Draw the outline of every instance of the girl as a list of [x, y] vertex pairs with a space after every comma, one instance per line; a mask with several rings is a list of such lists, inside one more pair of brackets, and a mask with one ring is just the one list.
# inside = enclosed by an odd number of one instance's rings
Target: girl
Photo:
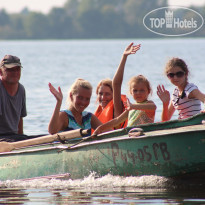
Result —
[[133, 126], [141, 124], [149, 123], [153, 123], [154, 121], [156, 106], [153, 101], [148, 100], [148, 95], [152, 92], [150, 84], [148, 80], [142, 75], [138, 75], [138, 76], [131, 78], [129, 82], [129, 89], [130, 93], [133, 97], [136, 102], [136, 104], [131, 104], [128, 99], [127, 104], [127, 110], [126, 110], [118, 117], [104, 124], [99, 126], [94, 132], [93, 135], [99, 134], [110, 129], [110, 128], [115, 127], [126, 120], [128, 117], [128, 126]]
[[171, 58], [173, 59], [169, 60], [165, 68], [165, 73], [172, 84], [176, 86], [176, 87], [172, 95], [171, 102], [170, 101], [170, 95], [169, 91], [166, 90], [162, 84], [162, 86], [158, 85], [157, 89], [157, 93], [162, 102], [163, 102], [162, 121], [166, 121], [170, 120], [176, 109], [177, 110], [179, 111], [179, 119], [184, 119], [200, 113], [201, 109], [201, 100], [204, 104], [205, 102], [205, 95], [199, 91], [198, 87], [197, 86], [193, 84], [188, 82], [189, 69], [185, 62], [181, 59], [177, 58]]
[[[95, 113], [95, 114], [102, 123], [105, 123], [122, 114], [125, 109], [124, 105], [127, 101], [127, 97], [126, 96], [121, 94], [121, 88], [124, 70], [124, 69], [128, 55], [133, 54], [134, 54], [140, 49], [140, 45], [136, 45], [134, 46], [132, 42], [125, 50], [123, 54], [122, 58], [117, 71], [113, 79], [113, 83], [111, 79], [105, 79], [99, 82], [99, 83], [96, 90], [97, 98], [98, 103], [99, 101], [99, 105]], [[126, 127], [126, 123], [122, 123], [122, 124], [117, 127], [119, 128]]]
[[[124, 99], [124, 101], [121, 100], [122, 98], [121, 90], [124, 73], [125, 63], [126, 65], [127, 58], [129, 55], [134, 54], [140, 49], [141, 45], [142, 44], [136, 45], [133, 44], [135, 43], [130, 43], [126, 49], [124, 50], [120, 63], [116, 72], [114, 76], [112, 86], [113, 84], [113, 100], [115, 113], [115, 117], [117, 117], [121, 115], [124, 111], [126, 107], [127, 98]], [[120, 127], [118, 125], [118, 128], [122, 127], [126, 127], [127, 125], [127, 120], [121, 124]]]
[[83, 79], [77, 79], [73, 84], [70, 89], [69, 94], [68, 92], [67, 102], [69, 102], [68, 108], [65, 110], [60, 111], [60, 109], [62, 102], [63, 96], [60, 87], [58, 87], [58, 91], [53, 87], [51, 83], [49, 83], [49, 88], [51, 93], [53, 94], [57, 101], [56, 104], [52, 117], [49, 124], [48, 129], [49, 133], [52, 134], [62, 131], [82, 128], [85, 129], [96, 129], [101, 123], [96, 116], [89, 112], [84, 111], [90, 103], [90, 99], [92, 94], [92, 88], [91, 84], [87, 81]]
[[[105, 79], [100, 81], [97, 87], [96, 91], [97, 97], [98, 95], [97, 100], [99, 102], [99, 106], [95, 112], [95, 114], [102, 123], [105, 123], [122, 114], [125, 109], [124, 103], [125, 104], [127, 100], [127, 99], [126, 95], [122, 95], [121, 92], [121, 88], [124, 69], [127, 58], [127, 56], [131, 54], [135, 54], [140, 48], [140, 45], [134, 46], [133, 47], [133, 43], [131, 43], [125, 50], [124, 52], [117, 71], [113, 79], [113, 83], [111, 79]], [[127, 123], [125, 122], [123, 123], [116, 128], [119, 128], [126, 127]]]
[[105, 123], [113, 119], [114, 114], [113, 99], [113, 95], [112, 80], [110, 79], [102, 79], [98, 84], [96, 90], [97, 97], [97, 101], [99, 104], [95, 112], [95, 116], [97, 116], [99, 120], [103, 123]]
[[[112, 80], [110, 79], [104, 79], [99, 82], [99, 83], [96, 90], [97, 98], [97, 102], [99, 103], [98, 107], [95, 112], [95, 114], [102, 123], [105, 123], [111, 120], [115, 117], [120, 114], [125, 110], [124, 105], [123, 103], [127, 101], [127, 97], [125, 95], [121, 95], [120, 100], [120, 104], [122, 104], [122, 110], [118, 111], [117, 107], [114, 111], [113, 95], [113, 91]], [[120, 127], [124, 127], [125, 125], [125, 123], [120, 126]]]

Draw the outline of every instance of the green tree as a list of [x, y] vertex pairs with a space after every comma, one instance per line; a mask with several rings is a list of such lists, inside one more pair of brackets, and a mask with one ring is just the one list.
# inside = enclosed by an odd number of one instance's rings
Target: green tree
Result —
[[74, 35], [74, 28], [71, 17], [68, 16], [65, 9], [61, 8], [53, 8], [48, 15], [48, 17], [50, 28], [50, 37], [53, 38], [72, 38]]
[[108, 38], [112, 38], [114, 36], [117, 38], [121, 38], [126, 37], [126, 22], [124, 21], [123, 14], [122, 12], [118, 12], [118, 11], [114, 6], [110, 5], [104, 5], [101, 10], [102, 18], [102, 22], [101, 26], [104, 37]]
[[124, 24], [123, 15], [123, 9], [122, 11], [124, 1], [126, 0], [106, 0], [102, 1], [98, 0], [83, 0], [78, 4], [78, 8], [76, 10], [78, 14], [77, 22], [81, 30], [81, 36], [88, 38], [104, 38], [119, 37], [123, 37], [125, 32], [123, 28]]
[[0, 10], [0, 37], [3, 39], [7, 39], [9, 38], [9, 34], [13, 31], [12, 30], [10, 23], [10, 17], [4, 9], [2, 10]]
[[104, 32], [102, 34], [102, 26], [101, 28], [102, 22], [102, 17], [101, 13], [97, 10], [95, 9], [92, 10], [86, 11], [83, 13], [78, 17], [79, 23], [81, 28], [79, 36], [83, 38], [101, 38]]
[[41, 13], [34, 12], [30, 12], [26, 17], [23, 22], [25, 31], [28, 38], [31, 39], [44, 39], [48, 37], [49, 35], [49, 27], [48, 20], [47, 16]]
[[8, 33], [9, 37], [9, 38], [16, 39], [22, 39], [27, 38], [24, 28], [23, 21], [23, 19], [26, 17], [20, 14], [12, 14], [10, 17], [10, 26], [12, 30], [12, 32]]
[[10, 21], [10, 17], [4, 9], [0, 10], [0, 26], [5, 26], [9, 25]]
[[80, 4], [79, 0], [67, 0], [67, 1], [64, 6], [64, 8], [67, 14], [74, 19], [76, 19], [76, 18], [78, 14], [78, 12], [79, 2]]
[[133, 0], [127, 0], [124, 6], [124, 10], [125, 18], [126, 22], [131, 25], [140, 24], [142, 25], [144, 16], [149, 12], [160, 7], [163, 7], [168, 5], [167, 2], [167, 0], [159, 0], [151, 1], [143, 0], [139, 1]]
[[[27, 8], [23, 9], [21, 13], [17, 14], [9, 14], [4, 10], [0, 10], [0, 39], [39, 39], [52, 38], [56, 39], [77, 38], [128, 38], [151, 37], [161, 37], [148, 31], [143, 24], [143, 19], [146, 14], [154, 9], [162, 7], [168, 6], [168, 0], [139, 0], [141, 1], [133, 0], [67, 0], [63, 8], [53, 8], [48, 15], [43, 15], [45, 14], [29, 11]], [[189, 36], [197, 36], [205, 37], [205, 28], [204, 25], [201, 29]], [[205, 15], [205, 5], [202, 7], [190, 7], [198, 12], [204, 17]], [[178, 10], [183, 17], [189, 17], [192, 15], [187, 11]], [[157, 13], [158, 17], [161, 15], [164, 16], [164, 13]]]

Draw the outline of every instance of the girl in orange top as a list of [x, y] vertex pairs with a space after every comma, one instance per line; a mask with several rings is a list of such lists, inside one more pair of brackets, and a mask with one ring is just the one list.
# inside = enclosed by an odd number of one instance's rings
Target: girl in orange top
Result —
[[[105, 123], [111, 120], [115, 117], [114, 107], [113, 100], [113, 93], [112, 84], [112, 80], [108, 79], [101, 80], [97, 87], [96, 92], [97, 96], [98, 96], [97, 100], [99, 103], [99, 105], [95, 112], [95, 114], [102, 123]], [[127, 100], [127, 99], [125, 95], [121, 95], [121, 100], [122, 104], [126, 102]], [[125, 123], [122, 124], [121, 127], [124, 127]], [[124, 107], [123, 108], [124, 110]]]

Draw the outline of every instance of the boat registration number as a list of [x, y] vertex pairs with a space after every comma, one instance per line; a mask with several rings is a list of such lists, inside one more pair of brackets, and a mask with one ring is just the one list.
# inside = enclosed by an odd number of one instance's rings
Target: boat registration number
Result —
[[113, 142], [111, 145], [112, 155], [113, 160], [115, 165], [116, 163], [117, 158], [121, 157], [122, 160], [126, 162], [131, 159], [134, 165], [135, 163], [136, 165], [137, 161], [145, 161], [149, 162], [152, 160], [159, 160], [161, 157], [166, 161], [170, 160], [170, 153], [168, 150], [167, 144], [165, 142], [157, 143], [153, 143], [152, 146], [148, 146], [146, 145], [141, 148], [137, 148], [135, 152], [129, 150], [125, 151], [124, 149], [120, 149], [118, 143]]

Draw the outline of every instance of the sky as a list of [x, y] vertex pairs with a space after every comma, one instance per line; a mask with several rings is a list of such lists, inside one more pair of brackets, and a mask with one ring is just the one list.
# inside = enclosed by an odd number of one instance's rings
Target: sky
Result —
[[[51, 8], [56, 7], [61, 7], [68, 1], [66, 0], [0, 0], [0, 9], [4, 9], [9, 13], [17, 13], [19, 12], [26, 7], [31, 11], [35, 11], [45, 13], [45, 14], [49, 12]], [[168, 0], [170, 5], [183, 6], [189, 6], [190, 4], [194, 5], [198, 5], [200, 6], [205, 4], [205, 0]]]

